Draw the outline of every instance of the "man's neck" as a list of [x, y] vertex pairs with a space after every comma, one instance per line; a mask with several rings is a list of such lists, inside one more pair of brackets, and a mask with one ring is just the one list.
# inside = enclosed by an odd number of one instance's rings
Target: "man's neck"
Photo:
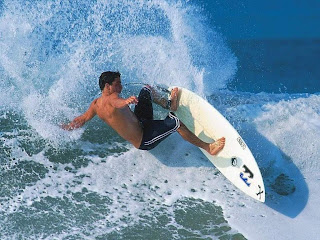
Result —
[[108, 92], [110, 91], [105, 90], [103, 91], [102, 92], [102, 97], [107, 97], [111, 95], [113, 93]]

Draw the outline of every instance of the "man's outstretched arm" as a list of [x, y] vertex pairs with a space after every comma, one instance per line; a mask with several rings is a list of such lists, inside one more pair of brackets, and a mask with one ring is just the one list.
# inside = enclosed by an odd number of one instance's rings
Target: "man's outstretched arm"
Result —
[[96, 102], [98, 100], [94, 100], [91, 104], [88, 110], [83, 114], [77, 117], [71, 122], [68, 124], [62, 124], [61, 127], [62, 129], [70, 131], [81, 127], [87, 122], [93, 118], [96, 114], [95, 108]]

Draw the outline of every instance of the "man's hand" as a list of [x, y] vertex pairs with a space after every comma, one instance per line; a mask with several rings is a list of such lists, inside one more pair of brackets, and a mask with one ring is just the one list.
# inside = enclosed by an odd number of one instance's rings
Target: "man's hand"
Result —
[[80, 117], [75, 118], [72, 122], [68, 124], [63, 124], [59, 126], [62, 128], [62, 129], [70, 131], [70, 130], [74, 130], [74, 129], [82, 127], [85, 123], [85, 121], [84, 117], [80, 116]]
[[132, 104], [137, 104], [138, 102], [138, 100], [136, 96], [132, 96], [128, 98], [125, 100], [125, 102], [127, 105]]
[[96, 107], [97, 99], [95, 99], [91, 104], [89, 108], [85, 113], [80, 116], [76, 117], [73, 121], [68, 124], [63, 124], [59, 126], [62, 128], [62, 129], [70, 131], [71, 130], [82, 127], [85, 123], [92, 119], [96, 114]]

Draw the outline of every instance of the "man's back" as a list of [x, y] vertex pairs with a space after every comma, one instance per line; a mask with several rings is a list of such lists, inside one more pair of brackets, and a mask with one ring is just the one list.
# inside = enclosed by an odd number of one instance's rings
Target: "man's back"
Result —
[[[101, 119], [105, 122], [111, 127], [122, 137], [126, 140], [132, 143], [135, 147], [139, 148], [141, 141], [143, 132], [140, 124], [137, 118], [127, 105], [122, 108], [116, 108], [111, 104], [114, 100], [115, 96], [112, 95], [107, 96], [103, 96], [93, 101], [94, 110], [99, 117]], [[118, 96], [115, 97], [119, 98]]]

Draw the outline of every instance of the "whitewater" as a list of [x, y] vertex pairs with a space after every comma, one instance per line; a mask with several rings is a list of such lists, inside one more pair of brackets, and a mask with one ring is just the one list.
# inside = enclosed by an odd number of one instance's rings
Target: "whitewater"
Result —
[[[318, 190], [320, 171], [320, 96], [319, 91], [273, 92], [240, 91], [229, 87], [242, 64], [221, 33], [208, 22], [202, 7], [188, 1], [114, 1], [99, 0], [93, 1], [24, 1], [14, 0], [0, 2], [0, 230], [0, 239], [263, 239], [319, 239], [320, 213], [320, 194]], [[175, 85], [185, 87], [204, 97], [224, 115], [239, 132], [250, 148], [261, 170], [266, 190], [266, 203], [255, 201], [235, 188], [205, 157], [200, 150], [182, 140], [178, 134], [173, 134], [150, 152], [139, 151], [119, 137], [113, 130], [98, 119], [94, 119], [83, 128], [70, 132], [62, 130], [59, 125], [72, 119], [85, 111], [93, 99], [99, 96], [98, 78], [102, 71], [120, 71], [123, 83], [127, 83], [123, 95], [139, 94], [139, 86], [130, 83], [143, 82], [150, 84]], [[162, 118], [167, 112], [156, 106], [156, 118]], [[318, 79], [312, 84], [320, 85]], [[249, 90], [251, 82], [245, 86]]]

